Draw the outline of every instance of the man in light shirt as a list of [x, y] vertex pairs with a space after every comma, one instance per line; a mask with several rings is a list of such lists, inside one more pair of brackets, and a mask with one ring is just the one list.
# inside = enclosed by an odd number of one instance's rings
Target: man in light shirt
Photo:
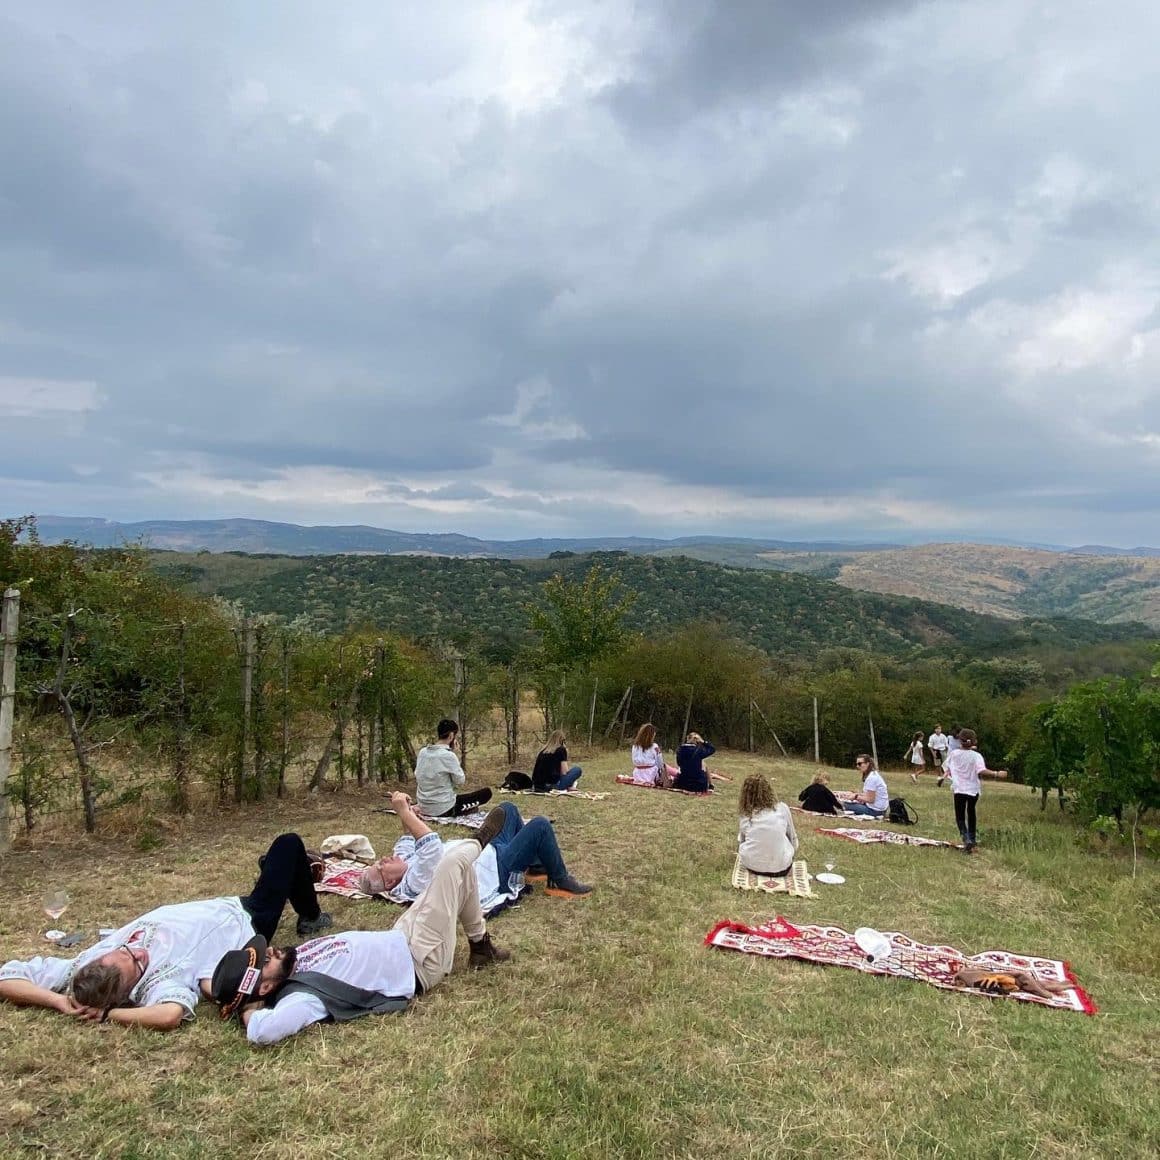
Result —
[[[312, 940], [297, 947], [270, 948], [260, 935], [223, 956], [211, 980], [202, 981], [202, 992], [221, 1006], [222, 1018], [240, 1018], [251, 1044], [270, 1045], [320, 1021], [344, 1021], [370, 1014], [406, 1009], [412, 998], [434, 987], [452, 971], [458, 924], [463, 926], [470, 944], [469, 966], [479, 970], [512, 957], [491, 942], [480, 907], [474, 866], [481, 852], [481, 841], [470, 838], [443, 855], [428, 886], [390, 932], [348, 932]], [[493, 835], [479, 831], [483, 842]]]
[[948, 747], [948, 737], [942, 732], [941, 724], [937, 724], [928, 737], [927, 744], [932, 753], [935, 766], [939, 769], [943, 768]]
[[486, 787], [478, 791], [457, 793], [455, 787], [465, 785], [466, 777], [455, 751], [459, 729], [456, 721], [442, 718], [437, 727], [437, 740], [419, 750], [414, 773], [417, 785], [416, 801], [419, 810], [428, 817], [456, 816], [473, 811], [491, 799], [492, 790]]
[[[523, 889], [525, 872], [534, 865], [542, 865], [548, 877], [548, 888], [579, 895], [589, 893], [592, 888], [577, 881], [567, 869], [549, 819], [537, 816], [525, 823], [513, 803], [503, 802], [490, 812], [480, 832], [494, 836], [486, 843], [475, 867], [481, 906], [485, 915], [507, 901], [514, 901]], [[412, 903], [430, 883], [445, 850], [453, 849], [455, 841], [446, 843], [416, 814], [406, 793], [391, 793], [391, 802], [406, 833], [396, 843], [390, 856], [379, 859], [362, 872], [359, 888], [365, 893], [384, 896], [397, 903]]]
[[844, 803], [844, 810], [849, 813], [880, 818], [886, 814], [889, 806], [889, 796], [886, 783], [876, 768], [870, 754], [858, 754], [855, 764], [863, 779], [862, 791], [856, 795], [853, 801]]
[[0, 967], [0, 998], [24, 1006], [41, 1006], [85, 1021], [110, 1022], [167, 1031], [194, 1017], [199, 981], [210, 976], [223, 953], [244, 946], [256, 931], [272, 938], [287, 900], [299, 915], [297, 930], [300, 935], [315, 934], [331, 925], [331, 918], [319, 909], [310, 860], [298, 834], [279, 835], [260, 862], [261, 871], [252, 893], [159, 907], [134, 920], [72, 959], [38, 956], [26, 961], [11, 961]]

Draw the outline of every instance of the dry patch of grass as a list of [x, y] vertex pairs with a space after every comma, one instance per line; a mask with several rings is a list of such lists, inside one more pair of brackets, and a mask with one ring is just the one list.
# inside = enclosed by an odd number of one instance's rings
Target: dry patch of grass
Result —
[[[492, 925], [497, 942], [515, 951], [514, 963], [483, 975], [457, 974], [404, 1015], [316, 1029], [261, 1053], [203, 1009], [195, 1023], [167, 1036], [75, 1025], [51, 1013], [0, 1007], [6, 1081], [0, 1092], [0, 1150], [5, 1155], [164, 1157], [252, 1154], [565, 1157], [735, 1155], [845, 1156], [858, 1149], [887, 1157], [1141, 1156], [1149, 1154], [1160, 1109], [1154, 1041], [1160, 955], [1154, 865], [1133, 883], [1121, 863], [1077, 847], [1067, 826], [1016, 785], [987, 785], [980, 810], [982, 853], [856, 845], [815, 834], [813, 818], [800, 824], [804, 855], [815, 871], [832, 860], [849, 881], [812, 900], [744, 894], [728, 887], [736, 837], [735, 794], [746, 772], [762, 768], [791, 800], [813, 767], [733, 753], [717, 760], [737, 781], [710, 800], [611, 785], [622, 754], [582, 755], [586, 788], [611, 790], [605, 802], [516, 798], [522, 809], [552, 816], [571, 869], [598, 887], [588, 899], [567, 902], [538, 893]], [[296, 828], [311, 842], [337, 831], [365, 831], [379, 849], [390, 846], [397, 822], [371, 810], [383, 795], [368, 791], [300, 798], [179, 823], [146, 855], [118, 836], [31, 842], [1, 864], [0, 948], [5, 959], [42, 952], [40, 893], [59, 883], [75, 898], [63, 925], [95, 932], [162, 902], [245, 890], [258, 856], [277, 832]], [[1095, 1018], [942, 993], [910, 982], [707, 950], [700, 941], [717, 918], [761, 921], [776, 909], [796, 920], [897, 929], [973, 951], [1000, 947], [1067, 958], [1102, 1007]], [[950, 794], [930, 782], [902, 790], [921, 813], [920, 833], [954, 838]], [[339, 927], [388, 928], [397, 909], [328, 899]]]

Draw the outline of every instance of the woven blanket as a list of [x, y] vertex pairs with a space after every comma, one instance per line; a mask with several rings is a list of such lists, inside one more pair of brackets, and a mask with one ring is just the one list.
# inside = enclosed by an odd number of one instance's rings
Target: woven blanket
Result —
[[606, 792], [594, 792], [579, 790], [561, 790], [553, 789], [542, 793], [531, 790], [515, 790], [501, 787], [500, 792], [506, 794], [525, 796], [547, 797], [562, 797], [577, 798], [585, 800], [600, 801], [607, 798], [611, 795]]
[[818, 828], [815, 832], [859, 843], [884, 843], [896, 845], [961, 848], [958, 844], [914, 835], [876, 829]]
[[749, 891], [762, 891], [770, 893], [784, 893], [799, 897], [817, 897], [810, 887], [811, 877], [805, 861], [794, 861], [787, 876], [774, 876], [758, 874], [744, 867], [738, 854], [732, 874], [731, 884], [737, 889]]
[[627, 785], [652, 790], [662, 788], [669, 792], [673, 792], [687, 796], [702, 798], [713, 796], [711, 791], [700, 793], [666, 787], [659, 787], [635, 782], [630, 774], [620, 774], [615, 777], [617, 784]]
[[[877, 975], [889, 975], [923, 982], [941, 989], [958, 991], [990, 998], [1009, 998], [1093, 1015], [1097, 1009], [1091, 998], [1079, 985], [1067, 962], [1003, 951], [988, 951], [970, 956], [952, 947], [921, 944], [898, 932], [883, 932], [892, 944], [891, 956], [870, 961], [849, 933], [840, 928], [791, 923], [778, 915], [772, 923], [753, 927], [730, 921], [719, 922], [706, 937], [704, 945], [770, 957], [798, 959], [819, 964], [846, 967]], [[955, 982], [955, 975], [964, 968], [979, 968], [991, 971], [1026, 971], [1045, 982], [1070, 983], [1070, 989], [1047, 998], [1016, 990], [1005, 995], [993, 995]]]
[[361, 875], [366, 868], [365, 863], [347, 859], [327, 859], [322, 879], [314, 885], [317, 893], [333, 893], [350, 899], [363, 900], [372, 897], [358, 889]]
[[429, 817], [419, 814], [423, 821], [432, 825], [460, 826], [472, 829], [480, 829], [489, 811], [477, 810], [472, 812], [456, 816], [444, 817]]

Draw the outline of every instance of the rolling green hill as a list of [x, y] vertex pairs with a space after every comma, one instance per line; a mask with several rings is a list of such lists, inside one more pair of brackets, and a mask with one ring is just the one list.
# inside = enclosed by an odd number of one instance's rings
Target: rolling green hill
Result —
[[632, 628], [647, 633], [698, 621], [718, 621], [733, 635], [771, 654], [802, 656], [823, 648], [856, 647], [894, 656], [920, 649], [996, 654], [1040, 646], [1065, 648], [1150, 635], [1135, 625], [1106, 626], [1054, 618], [1012, 621], [912, 598], [852, 591], [836, 583], [797, 573], [731, 568], [682, 557], [668, 558], [607, 553], [534, 561], [375, 556], [291, 557], [157, 553], [154, 565], [167, 576], [199, 590], [235, 600], [254, 613], [272, 613], [329, 632], [366, 624], [413, 637], [466, 638], [524, 634], [527, 624], [526, 605], [535, 599], [538, 586], [553, 573], [580, 576], [594, 559], [615, 570], [626, 588], [639, 595], [629, 617]]

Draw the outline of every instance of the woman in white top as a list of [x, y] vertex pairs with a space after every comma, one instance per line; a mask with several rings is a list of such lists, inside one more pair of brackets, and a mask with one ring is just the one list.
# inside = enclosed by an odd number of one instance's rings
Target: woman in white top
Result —
[[856, 794], [854, 801], [844, 803], [845, 812], [880, 818], [886, 814], [889, 804], [889, 795], [887, 786], [870, 755], [864, 753], [857, 756], [855, 764], [863, 779], [862, 791]]
[[799, 844], [789, 807], [784, 803], [778, 801], [768, 780], [762, 776], [750, 776], [745, 779], [740, 794], [739, 850], [742, 866], [754, 873], [776, 876], [786, 876], [791, 868]]
[[924, 771], [925, 763], [924, 736], [922, 732], [916, 732], [908, 749], [904, 755], [904, 760], [908, 760], [912, 766], [910, 774], [912, 783], [917, 784], [917, 775]]
[[634, 739], [631, 752], [633, 767], [633, 781], [637, 784], [668, 788], [674, 776], [679, 772], [676, 768], [666, 765], [660, 748], [656, 741], [656, 727], [649, 722], [640, 727]]

